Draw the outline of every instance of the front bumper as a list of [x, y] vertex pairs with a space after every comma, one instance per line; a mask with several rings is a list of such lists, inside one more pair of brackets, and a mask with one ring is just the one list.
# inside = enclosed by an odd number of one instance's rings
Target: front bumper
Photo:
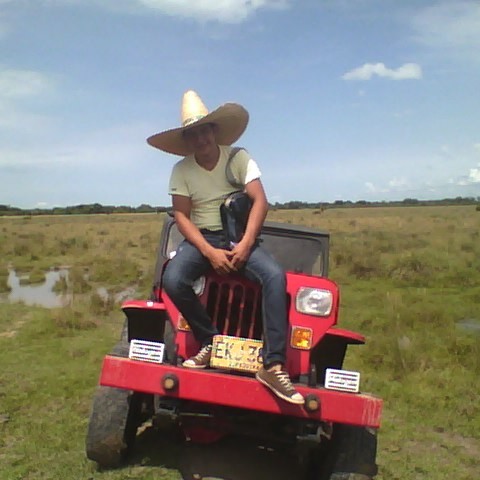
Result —
[[[377, 428], [380, 424], [383, 400], [368, 394], [345, 393], [321, 388], [314, 388], [296, 384], [297, 389], [303, 396], [316, 395], [319, 400], [320, 408], [313, 412], [308, 412], [303, 406], [293, 405], [281, 400], [252, 377], [233, 375], [217, 370], [192, 370], [167, 364], [156, 364], [107, 355], [104, 359], [100, 380], [101, 385], [182, 399], [192, 401], [290, 416], [299, 418]], [[178, 382], [175, 390], [164, 390], [163, 381], [166, 375], [175, 376]]]

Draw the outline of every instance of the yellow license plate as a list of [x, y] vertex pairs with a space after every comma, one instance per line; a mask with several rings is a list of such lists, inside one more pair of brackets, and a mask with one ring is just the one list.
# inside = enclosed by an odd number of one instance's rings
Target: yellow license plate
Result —
[[250, 339], [221, 335], [216, 335], [213, 340], [212, 356], [210, 362], [210, 366], [218, 368], [223, 368], [248, 372], [256, 372], [262, 365], [261, 351], [263, 346], [263, 342], [259, 340]]

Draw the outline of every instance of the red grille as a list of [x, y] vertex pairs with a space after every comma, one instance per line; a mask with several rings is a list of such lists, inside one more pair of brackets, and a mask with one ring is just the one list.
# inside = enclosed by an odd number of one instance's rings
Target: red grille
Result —
[[209, 314], [217, 328], [222, 334], [247, 338], [258, 339], [262, 339], [262, 326], [261, 305], [262, 301], [261, 292], [261, 288], [257, 285], [242, 279], [236, 280], [232, 277], [228, 277], [223, 280], [208, 278], [205, 291], [206, 301], [206, 308]]

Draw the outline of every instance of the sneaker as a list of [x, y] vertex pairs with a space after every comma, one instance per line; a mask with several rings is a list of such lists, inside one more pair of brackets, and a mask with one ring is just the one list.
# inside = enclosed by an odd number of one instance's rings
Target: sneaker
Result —
[[212, 343], [201, 348], [199, 352], [194, 356], [184, 361], [182, 365], [185, 367], [195, 369], [203, 369], [209, 365], [212, 351]]
[[301, 405], [303, 405], [305, 401], [303, 396], [297, 392], [292, 384], [287, 372], [281, 369], [275, 370], [268, 370], [262, 367], [256, 372], [256, 379], [271, 390], [276, 395], [280, 398], [290, 403]]

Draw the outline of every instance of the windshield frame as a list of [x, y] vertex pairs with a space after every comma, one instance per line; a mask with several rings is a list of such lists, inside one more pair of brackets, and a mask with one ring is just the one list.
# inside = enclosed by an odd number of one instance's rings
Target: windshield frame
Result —
[[[261, 243], [285, 270], [308, 275], [327, 277], [329, 264], [329, 232], [303, 226], [273, 222], [265, 222], [259, 238]], [[176, 249], [183, 237], [177, 229], [173, 217], [167, 216], [163, 224], [159, 248], [157, 254], [157, 264], [155, 270], [155, 285], [160, 284], [164, 264]]]

